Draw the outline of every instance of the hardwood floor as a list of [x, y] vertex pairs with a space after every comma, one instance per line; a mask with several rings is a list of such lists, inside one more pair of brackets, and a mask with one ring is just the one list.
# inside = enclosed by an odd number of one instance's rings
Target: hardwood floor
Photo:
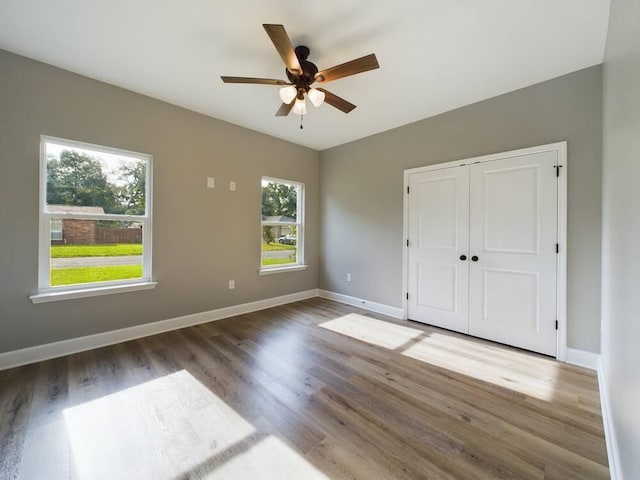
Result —
[[609, 478], [596, 375], [590, 371], [532, 354], [410, 322], [402, 322], [318, 298], [0, 372], [0, 479], [113, 479], [260, 478], [299, 479], [322, 478], [377, 479], [461, 478], [466, 479], [592, 479]]

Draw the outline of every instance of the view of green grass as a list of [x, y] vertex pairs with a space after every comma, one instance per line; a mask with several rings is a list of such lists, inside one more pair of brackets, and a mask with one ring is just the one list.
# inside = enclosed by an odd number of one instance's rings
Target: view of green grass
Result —
[[266, 266], [273, 265], [285, 264], [294, 263], [296, 262], [295, 258], [263, 258], [262, 261], [262, 265]]
[[50, 285], [55, 286], [83, 283], [90, 283], [117, 280], [136, 278], [141, 278], [143, 272], [142, 265], [126, 265], [123, 266], [82, 267], [80, 268], [55, 269], [51, 270]]
[[121, 256], [142, 255], [143, 251], [142, 244], [93, 244], [89, 245], [51, 245], [51, 258], [94, 257]]
[[262, 250], [265, 251], [272, 251], [291, 250], [295, 250], [295, 245], [280, 244], [278, 243], [267, 244], [263, 243], [262, 246]]

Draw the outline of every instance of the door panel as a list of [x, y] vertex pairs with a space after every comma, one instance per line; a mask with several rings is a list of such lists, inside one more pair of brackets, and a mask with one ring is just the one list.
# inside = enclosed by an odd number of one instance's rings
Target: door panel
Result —
[[418, 201], [417, 205], [419, 210], [417, 219], [419, 224], [417, 244], [419, 249], [455, 249], [458, 232], [456, 214], [457, 208], [456, 191], [459, 181], [457, 177], [441, 178], [425, 180], [418, 183], [416, 194]]
[[468, 218], [469, 186], [468, 167], [458, 167], [409, 175], [410, 192], [409, 199], [409, 247], [408, 251], [409, 279], [408, 315], [410, 319], [466, 333], [468, 329], [468, 261], [459, 260], [460, 255], [467, 255], [468, 245]]
[[470, 334], [550, 355], [556, 355], [556, 274], [557, 208], [557, 180], [554, 167], [557, 163], [557, 152], [544, 152], [471, 165], [470, 170], [470, 256], [478, 256], [478, 261], [470, 263], [469, 328]]
[[417, 264], [417, 305], [421, 308], [430, 308], [453, 314], [456, 313], [457, 274], [455, 266]]
[[[514, 324], [524, 328], [533, 329], [539, 329], [538, 299], [539, 295], [538, 273], [534, 272], [521, 272], [483, 268], [484, 277], [483, 320], [507, 325]], [[509, 292], [508, 296], [503, 292]]]
[[484, 241], [485, 251], [500, 253], [520, 253], [537, 254], [539, 246], [538, 205], [539, 164], [510, 168], [497, 168], [493, 170], [483, 172], [484, 216]]

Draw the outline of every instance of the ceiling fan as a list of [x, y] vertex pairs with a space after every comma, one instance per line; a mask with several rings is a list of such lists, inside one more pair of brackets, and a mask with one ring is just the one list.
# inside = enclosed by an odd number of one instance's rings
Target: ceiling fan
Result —
[[222, 81], [226, 83], [259, 84], [284, 86], [280, 90], [280, 98], [283, 103], [277, 111], [275, 116], [287, 116], [292, 110], [294, 114], [305, 115], [307, 111], [306, 107], [305, 96], [317, 107], [325, 102], [345, 113], [351, 112], [357, 106], [323, 88], [315, 88], [311, 86], [315, 83], [324, 84], [334, 80], [379, 68], [376, 56], [372, 54], [320, 71], [313, 63], [307, 60], [310, 53], [309, 47], [301, 45], [294, 49], [283, 25], [277, 24], [262, 24], [286, 66], [285, 72], [289, 81], [276, 79], [241, 77], [221, 76]]

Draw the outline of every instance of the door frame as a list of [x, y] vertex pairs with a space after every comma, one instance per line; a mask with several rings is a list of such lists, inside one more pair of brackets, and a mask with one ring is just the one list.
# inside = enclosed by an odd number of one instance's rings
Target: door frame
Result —
[[450, 168], [526, 155], [552, 151], [557, 152], [559, 170], [558, 185], [557, 228], [559, 251], [557, 257], [556, 315], [558, 323], [557, 346], [556, 358], [561, 361], [566, 361], [567, 349], [566, 300], [567, 262], [567, 170], [567, 141], [525, 148], [453, 161], [435, 164], [404, 170], [403, 195], [403, 250], [402, 301], [403, 319], [408, 321], [408, 301], [406, 297], [408, 290], [408, 249], [406, 239], [408, 239], [409, 207], [409, 176], [430, 171]]

